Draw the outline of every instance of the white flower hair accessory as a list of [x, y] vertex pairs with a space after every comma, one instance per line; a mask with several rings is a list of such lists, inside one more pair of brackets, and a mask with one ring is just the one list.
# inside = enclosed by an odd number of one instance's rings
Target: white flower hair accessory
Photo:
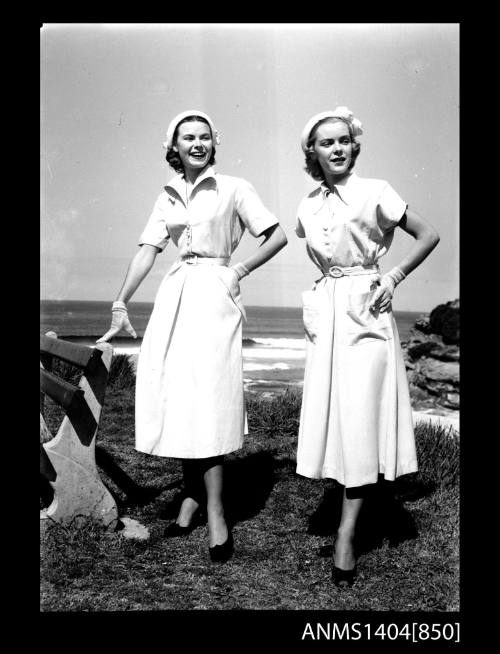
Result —
[[301, 138], [301, 146], [303, 151], [307, 152], [307, 144], [311, 132], [317, 123], [327, 118], [341, 118], [347, 121], [351, 127], [352, 132], [354, 137], [363, 134], [362, 124], [346, 106], [340, 106], [333, 110], [322, 112], [312, 117], [306, 124], [303, 130]]
[[164, 149], [170, 149], [172, 146], [173, 136], [176, 128], [182, 120], [190, 116], [199, 116], [205, 119], [209, 125], [212, 133], [213, 140], [216, 145], [220, 145], [220, 133], [215, 129], [212, 119], [205, 113], [198, 110], [189, 110], [180, 113], [173, 118], [167, 129], [166, 140], [163, 144]]

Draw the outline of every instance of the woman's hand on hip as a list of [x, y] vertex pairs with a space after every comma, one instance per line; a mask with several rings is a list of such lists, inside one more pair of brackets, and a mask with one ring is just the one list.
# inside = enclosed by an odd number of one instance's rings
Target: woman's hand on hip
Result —
[[375, 311], [377, 310], [381, 312], [389, 311], [391, 307], [391, 302], [394, 294], [395, 284], [394, 280], [387, 275], [383, 275], [379, 281], [379, 287], [374, 296], [369, 310]]

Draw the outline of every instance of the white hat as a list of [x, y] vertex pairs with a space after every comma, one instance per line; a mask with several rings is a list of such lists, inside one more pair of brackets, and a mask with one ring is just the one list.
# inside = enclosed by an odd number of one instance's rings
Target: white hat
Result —
[[212, 120], [206, 113], [196, 110], [189, 110], [180, 113], [173, 118], [167, 129], [166, 140], [163, 144], [164, 149], [168, 149], [172, 147], [173, 143], [172, 143], [175, 130], [179, 123], [184, 119], [190, 116], [199, 116], [205, 119], [209, 125], [211, 130], [214, 142], [218, 145], [220, 144], [220, 137], [218, 132], [215, 128]]
[[325, 111], [317, 114], [309, 120], [303, 130], [301, 138], [301, 146], [303, 151], [306, 152], [307, 148], [307, 144], [312, 130], [317, 123], [327, 118], [343, 118], [350, 124], [354, 137], [363, 134], [362, 123], [354, 117], [351, 111], [346, 106], [341, 106], [332, 111]]

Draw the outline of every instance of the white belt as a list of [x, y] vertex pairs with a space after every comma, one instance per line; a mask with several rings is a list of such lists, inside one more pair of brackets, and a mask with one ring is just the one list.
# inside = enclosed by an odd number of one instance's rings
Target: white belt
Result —
[[355, 266], [349, 267], [331, 266], [328, 270], [324, 271], [324, 277], [329, 277], [339, 278], [344, 276], [355, 275], [371, 274], [379, 272], [379, 265], [373, 265], [371, 266]]
[[218, 257], [220, 258], [212, 257], [201, 257], [197, 255], [186, 255], [180, 259], [181, 263], [185, 263], [191, 265], [203, 264], [220, 265], [227, 266], [230, 259], [229, 257]]

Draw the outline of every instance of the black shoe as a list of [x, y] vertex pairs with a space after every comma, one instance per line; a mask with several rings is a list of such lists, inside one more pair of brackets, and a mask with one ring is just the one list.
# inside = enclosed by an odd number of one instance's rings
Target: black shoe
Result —
[[234, 551], [234, 544], [232, 534], [228, 529], [228, 537], [224, 543], [220, 545], [216, 545], [213, 547], [209, 547], [210, 558], [212, 562], [225, 562], [230, 559]]
[[335, 585], [341, 589], [345, 589], [351, 587], [354, 583], [357, 572], [356, 566], [350, 570], [345, 570], [338, 568], [334, 565], [332, 569], [332, 580]]
[[176, 521], [169, 524], [165, 529], [163, 533], [163, 537], [179, 537], [186, 536], [192, 532], [196, 528], [203, 523], [203, 517], [202, 513], [199, 509], [194, 512], [191, 521], [189, 525], [184, 527], [179, 525]]

